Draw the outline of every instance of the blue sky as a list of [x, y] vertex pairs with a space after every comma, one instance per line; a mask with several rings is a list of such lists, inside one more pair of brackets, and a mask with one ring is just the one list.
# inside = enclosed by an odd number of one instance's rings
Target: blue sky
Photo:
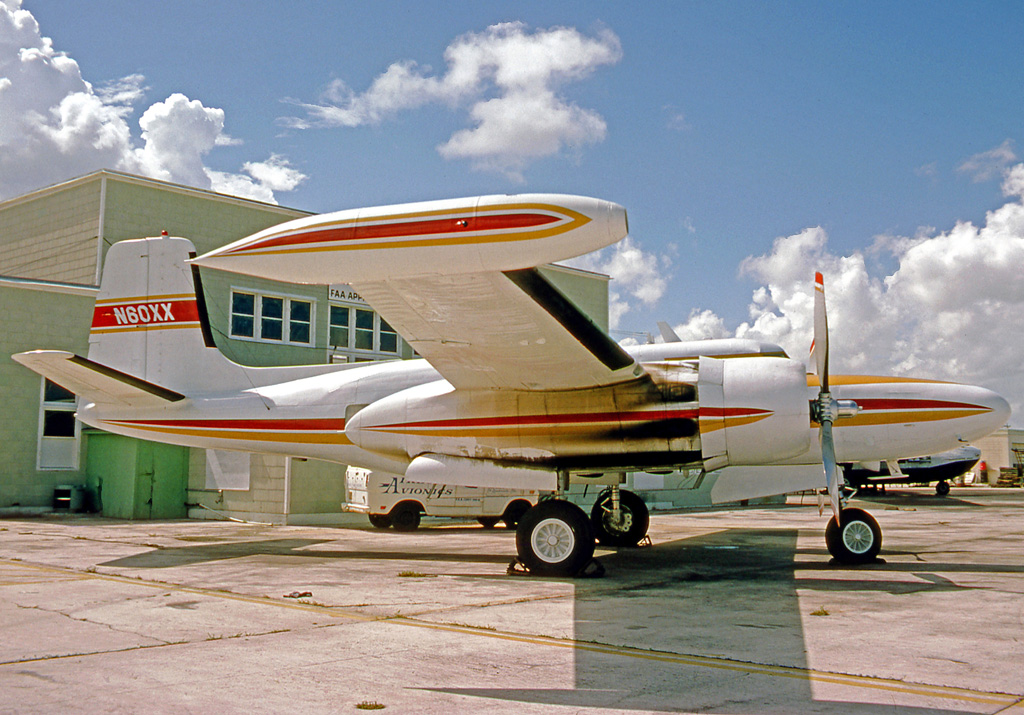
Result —
[[[614, 200], [630, 210], [629, 249], [587, 259], [581, 264], [614, 273], [618, 337], [655, 330], [655, 320], [667, 320], [688, 336], [745, 335], [778, 341], [793, 352], [811, 340], [805, 319], [814, 268], [826, 270], [837, 340], [850, 368], [926, 372], [941, 377], [965, 360], [982, 381], [1016, 390], [1021, 374], [1004, 375], [1009, 355], [964, 357], [985, 340], [990, 320], [1022, 315], [1019, 252], [1024, 249], [1024, 230], [987, 212], [1015, 213], [1021, 202], [1013, 176], [1024, 135], [1024, 4], [1017, 2], [835, 2], [464, 3], [458, 6], [405, 2], [166, 2], [22, 0], [54, 54], [71, 59], [97, 96], [125, 78], [121, 103], [103, 97], [128, 167], [190, 184], [212, 179], [216, 189], [265, 168], [273, 176], [259, 188], [281, 204], [318, 212], [431, 198], [526, 191], [579, 193]], [[446, 52], [472, 38], [479, 47], [500, 39], [493, 25], [516, 21], [522, 46], [561, 34], [595, 51], [586, 57], [552, 41], [552, 54], [577, 60], [572, 70], [547, 74], [515, 95], [485, 74], [472, 91], [450, 91]], [[118, 155], [96, 152], [32, 163], [9, 148], [20, 130], [2, 117], [41, 99], [24, 88], [18, 102], [0, 100], [0, 199], [83, 173]], [[505, 112], [524, 97], [574, 112], [576, 117], [499, 152], [500, 133], [486, 133], [477, 113], [498, 97]], [[170, 121], [185, 114], [164, 113], [165, 141], [148, 145], [139, 121], [147, 111], [177, 95], [223, 113], [222, 124], [191, 157], [167, 158], [190, 128]], [[413, 75], [413, 89], [388, 95], [386, 109], [367, 90], [396, 63]], [[968, 281], [993, 284], [976, 302], [951, 305], [928, 283], [934, 279], [953, 295]], [[308, 107], [343, 109], [349, 125], [326, 126]], [[452, 149], [457, 135], [475, 130], [473, 151]], [[510, 50], [507, 67], [521, 69], [533, 61]], [[942, 318], [946, 334], [924, 319], [930, 309]], [[941, 258], [961, 250], [967, 258], [952, 267]], [[18, 1], [0, 0], [12, 14]]]

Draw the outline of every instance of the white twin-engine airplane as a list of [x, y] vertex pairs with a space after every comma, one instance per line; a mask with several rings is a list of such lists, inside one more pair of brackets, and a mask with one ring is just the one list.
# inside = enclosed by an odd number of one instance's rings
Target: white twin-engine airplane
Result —
[[[88, 359], [64, 351], [34, 351], [13, 356], [17, 361], [82, 396], [78, 418], [94, 427], [134, 437], [196, 447], [276, 453], [327, 460], [397, 474], [417, 482], [529, 488], [554, 492], [520, 519], [516, 540], [519, 559], [534, 574], [575, 575], [591, 563], [596, 538], [604, 544], [636, 544], [647, 532], [647, 508], [637, 496], [611, 486], [590, 516], [561, 497], [571, 474], [695, 467], [740, 475], [730, 494], [733, 499], [827, 486], [834, 511], [825, 534], [830, 552], [842, 563], [874, 560], [882, 534], [870, 514], [844, 505], [836, 461], [868, 463], [942, 452], [985, 435], [1004, 424], [1010, 411], [1004, 399], [984, 388], [928, 380], [829, 375], [823, 285], [818, 275], [814, 351], [819, 379], [775, 345], [739, 340], [675, 342], [623, 349], [590, 321], [534, 268], [608, 246], [627, 236], [626, 211], [614, 203], [582, 197], [540, 194], [473, 198], [344, 211], [289, 221], [196, 258], [189, 240], [169, 237], [124, 241], [110, 247], [94, 314]], [[253, 368], [230, 363], [212, 344], [198, 280], [199, 266], [296, 283], [350, 283], [424, 359], [367, 364]]]

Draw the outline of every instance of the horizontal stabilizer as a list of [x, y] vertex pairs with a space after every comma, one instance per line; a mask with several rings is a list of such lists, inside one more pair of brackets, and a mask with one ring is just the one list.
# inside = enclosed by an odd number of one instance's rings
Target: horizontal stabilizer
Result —
[[13, 355], [14, 360], [88, 401], [99, 404], [136, 407], [161, 406], [185, 399], [183, 395], [66, 351], [50, 350], [37, 350]]

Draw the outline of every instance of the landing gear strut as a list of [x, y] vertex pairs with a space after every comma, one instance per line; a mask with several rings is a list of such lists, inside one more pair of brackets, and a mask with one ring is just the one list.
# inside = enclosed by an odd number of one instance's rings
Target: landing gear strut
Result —
[[646, 534], [649, 526], [649, 511], [642, 499], [634, 493], [626, 490], [621, 490], [617, 484], [600, 494], [591, 511], [591, 521], [599, 543], [606, 546], [629, 547], [637, 546]]

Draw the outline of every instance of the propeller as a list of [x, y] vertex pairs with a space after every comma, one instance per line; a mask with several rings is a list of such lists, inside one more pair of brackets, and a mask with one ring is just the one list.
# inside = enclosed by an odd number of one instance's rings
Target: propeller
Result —
[[832, 397], [829, 387], [829, 351], [828, 328], [823, 276], [818, 271], [815, 275], [814, 334], [811, 349], [820, 386], [818, 398], [812, 404], [812, 416], [819, 425], [819, 442], [822, 454], [824, 474], [829, 498], [836, 523], [840, 524], [840, 471], [837, 464], [833, 431], [833, 423], [839, 419], [856, 415], [861, 409], [853, 400], [837, 400]]

